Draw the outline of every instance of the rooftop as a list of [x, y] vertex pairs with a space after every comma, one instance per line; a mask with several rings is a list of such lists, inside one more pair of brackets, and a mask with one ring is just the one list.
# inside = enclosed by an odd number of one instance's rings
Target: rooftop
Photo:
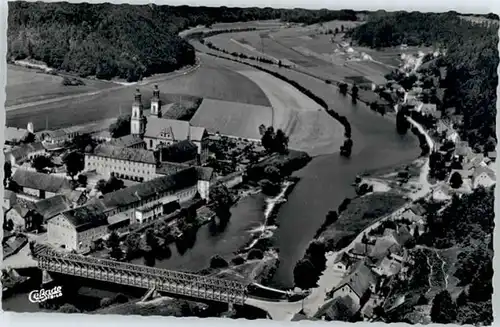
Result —
[[191, 167], [170, 175], [161, 177], [142, 183], [138, 184], [113, 192], [104, 195], [102, 202], [107, 210], [118, 207], [130, 205], [130, 204], [151, 198], [157, 195], [161, 192], [176, 191], [195, 185], [198, 179], [197, 172], [194, 167]]
[[346, 284], [350, 286], [353, 291], [361, 298], [370, 287], [370, 285], [376, 283], [376, 278], [374, 274], [368, 266], [363, 261], [359, 261], [356, 265], [353, 271], [343, 279], [339, 285], [339, 288]]
[[67, 198], [63, 195], [56, 195], [56, 196], [46, 199], [41, 200], [34, 203], [34, 208], [38, 213], [42, 215], [45, 221], [59, 214], [60, 213], [71, 209], [71, 205]]
[[62, 214], [75, 228], [79, 232], [102, 226], [108, 224], [106, 215], [103, 212], [102, 206], [98, 203], [93, 203], [87, 205], [63, 212]]
[[5, 127], [4, 131], [5, 141], [7, 142], [21, 141], [28, 133], [27, 129], [22, 129], [14, 127]]
[[156, 164], [156, 159], [153, 152], [148, 150], [127, 148], [111, 145], [103, 144], [99, 144], [94, 150], [92, 154], [96, 156], [109, 158], [128, 161], [140, 162], [150, 164]]
[[109, 142], [110, 145], [127, 148], [128, 147], [132, 147], [139, 144], [144, 143], [144, 141], [140, 138], [136, 136], [129, 134], [130, 135], [126, 135], [119, 138], [113, 139]]
[[147, 119], [146, 129], [145, 133], [145, 137], [154, 138], [161, 138], [177, 140], [185, 140], [189, 139], [195, 141], [201, 141], [205, 133], [205, 128], [192, 126], [186, 121], [176, 120], [170, 119], [160, 118], [153, 116], [149, 116]]
[[8, 153], [12, 155], [16, 160], [19, 160], [23, 158], [29, 154], [46, 150], [41, 142], [35, 142], [33, 143], [29, 143], [18, 146], [11, 149]]
[[64, 190], [70, 190], [71, 188], [69, 181], [66, 178], [37, 172], [28, 170], [21, 169], [17, 169], [13, 175], [12, 180], [16, 182], [19, 186], [39, 190], [41, 190], [53, 193], [58, 193]]

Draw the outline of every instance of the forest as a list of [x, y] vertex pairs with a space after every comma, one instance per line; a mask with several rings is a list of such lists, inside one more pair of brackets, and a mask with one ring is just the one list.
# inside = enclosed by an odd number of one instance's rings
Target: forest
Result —
[[95, 76], [101, 79], [121, 78], [131, 82], [153, 74], [169, 72], [195, 62], [195, 52], [192, 46], [178, 36], [179, 32], [190, 27], [201, 25], [209, 26], [217, 22], [235, 22], [257, 20], [280, 19], [285, 21], [310, 24], [334, 19], [357, 20], [356, 13], [351, 10], [336, 11], [322, 10], [255, 8], [199, 7], [179, 6], [133, 5], [48, 3], [9, 2], [8, 31], [8, 61], [28, 59], [40, 61], [55, 69], [77, 74], [82, 77]]
[[447, 76], [442, 86], [447, 89], [443, 100], [445, 104], [444, 108], [455, 108], [455, 114], [463, 114], [463, 124], [460, 128], [461, 135], [477, 152], [493, 151], [484, 147], [493, 148], [496, 141], [495, 121], [496, 117], [496, 98], [498, 55], [498, 15], [487, 15], [497, 24], [473, 23], [460, 17], [457, 13], [451, 12], [439, 14], [411, 12], [413, 13], [399, 12], [380, 16], [373, 16], [364, 24], [350, 31], [350, 35], [356, 43], [374, 48], [379, 48], [397, 46], [404, 44], [411, 46], [434, 46], [446, 51], [446, 55], [440, 58], [436, 65], [447, 69]]

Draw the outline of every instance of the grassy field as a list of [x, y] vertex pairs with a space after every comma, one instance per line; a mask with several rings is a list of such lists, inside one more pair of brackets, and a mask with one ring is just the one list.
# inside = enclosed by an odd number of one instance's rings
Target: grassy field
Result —
[[[207, 56], [201, 56], [202, 64], [198, 70], [172, 79], [155, 78], [154, 83], [139, 86], [143, 97], [143, 103], [148, 109], [153, 89], [153, 84], [158, 84], [161, 94], [181, 94], [260, 105], [270, 105], [263, 91], [254, 83], [233, 70], [237, 68], [249, 69], [247, 67]], [[130, 86], [103, 92], [98, 94], [57, 102], [44, 104], [34, 107], [24, 108], [7, 112], [7, 126], [25, 127], [28, 122], [33, 122], [36, 130], [44, 129], [47, 119], [49, 128], [58, 128], [117, 116], [121, 112], [126, 114], [130, 111], [136, 86]]]
[[250, 71], [240, 72], [251, 79], [263, 89], [271, 103], [274, 111], [273, 125], [275, 129], [282, 129], [289, 137], [289, 147], [292, 149], [305, 151], [312, 155], [324, 154], [337, 152], [344, 139], [343, 136], [344, 130], [342, 125], [332, 118], [315, 102], [290, 85], [275, 77], [263, 72]]
[[272, 108], [264, 106], [259, 106], [240, 103], [208, 99], [204, 99], [196, 113], [190, 121], [192, 125], [206, 127], [208, 131], [214, 133], [218, 132], [224, 135], [228, 135], [251, 139], [261, 139], [258, 128], [262, 123], [266, 126], [270, 126], [272, 122]]
[[44, 73], [35, 70], [13, 65], [8, 65], [7, 72], [7, 80], [6, 93], [7, 97], [5, 106], [9, 106], [29, 102], [37, 101], [70, 95], [94, 91], [118, 86], [111, 82], [86, 79], [81, 79], [86, 84], [81, 86], [66, 86], [62, 85], [63, 77]]
[[406, 201], [401, 195], [389, 192], [385, 193], [374, 193], [358, 198], [353, 199], [345, 211], [341, 213], [338, 220], [330, 226], [321, 234], [321, 238], [325, 239], [334, 249], [343, 247], [349, 244], [362, 231], [377, 220], [393, 212], [404, 204]]
[[[249, 55], [265, 55], [281, 60], [287, 64], [291, 64], [298, 69], [302, 68], [324, 79], [329, 79], [340, 81], [352, 76], [363, 76], [372, 82], [379, 84], [386, 83], [384, 75], [390, 72], [392, 68], [383, 63], [379, 63], [371, 61], [346, 61], [347, 56], [339, 46], [341, 40], [340, 36], [335, 37], [335, 42], [332, 42], [332, 35], [319, 34], [318, 26], [307, 26], [282, 29], [277, 32], [251, 31], [247, 32], [223, 34], [210, 38], [211, 42], [220, 48]], [[341, 25], [348, 22], [332, 22], [333, 26]], [[369, 53], [373, 58], [373, 50]], [[358, 53], [364, 52], [364, 48]]]

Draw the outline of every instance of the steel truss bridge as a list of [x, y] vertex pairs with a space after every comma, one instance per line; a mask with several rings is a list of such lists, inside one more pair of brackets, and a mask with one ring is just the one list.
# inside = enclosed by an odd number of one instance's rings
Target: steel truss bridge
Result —
[[154, 289], [158, 291], [201, 299], [233, 304], [244, 304], [247, 297], [247, 284], [241, 282], [203, 276], [199, 275], [144, 266], [87, 256], [66, 252], [58, 251], [45, 245], [36, 245], [33, 252], [33, 256], [38, 262], [38, 267], [44, 271], [80, 277], [118, 284], [147, 289]]

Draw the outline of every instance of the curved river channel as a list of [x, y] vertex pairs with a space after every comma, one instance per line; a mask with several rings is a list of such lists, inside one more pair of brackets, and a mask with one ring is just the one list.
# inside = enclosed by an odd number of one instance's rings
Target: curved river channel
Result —
[[[417, 139], [410, 133], [404, 136], [397, 135], [394, 121], [374, 113], [363, 103], [352, 104], [350, 98], [341, 96], [336, 90], [322, 81], [311, 78], [307, 87], [325, 100], [330, 108], [347, 117], [351, 125], [354, 145], [351, 159], [344, 159], [337, 153], [315, 157], [307, 166], [294, 174], [301, 178], [288, 196], [288, 200], [280, 206], [276, 217], [279, 227], [273, 231], [279, 253], [280, 265], [274, 277], [273, 285], [287, 288], [293, 287], [293, 269], [297, 261], [301, 259], [308, 244], [312, 239], [316, 231], [323, 222], [326, 214], [330, 210], [335, 210], [344, 198], [354, 196], [353, 182], [357, 174], [367, 171], [410, 162], [417, 158], [420, 152]], [[198, 231], [196, 243], [182, 255], [171, 245], [172, 255], [169, 259], [156, 262], [155, 266], [163, 268], [196, 271], [207, 267], [212, 256], [218, 254], [229, 260], [239, 248], [248, 244], [265, 221], [265, 212], [269, 202], [262, 194], [247, 196], [233, 207], [231, 220], [224, 230], [217, 230], [207, 224]], [[18, 302], [15, 309], [22, 310], [18, 297], [27, 295], [18, 294], [4, 302]], [[335, 122], [332, 117], [332, 126], [338, 126]], [[135, 262], [142, 263], [142, 258]]]

